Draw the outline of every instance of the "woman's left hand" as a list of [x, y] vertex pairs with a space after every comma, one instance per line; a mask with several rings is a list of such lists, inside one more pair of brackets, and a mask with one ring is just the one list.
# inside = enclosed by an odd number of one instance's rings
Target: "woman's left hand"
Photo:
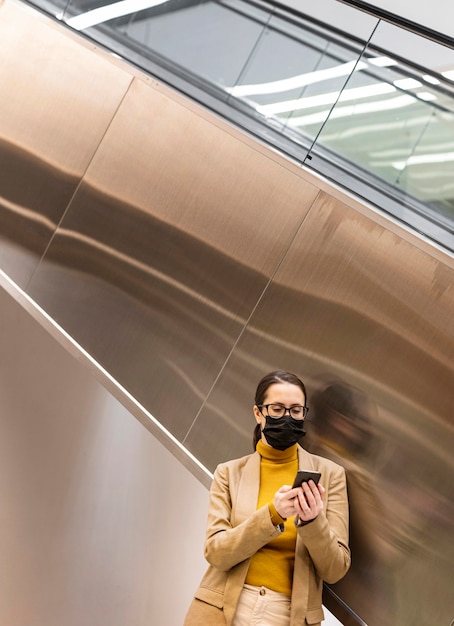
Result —
[[308, 482], [304, 482], [299, 490], [295, 499], [294, 498], [295, 511], [303, 522], [309, 522], [316, 518], [323, 509], [323, 501], [325, 490], [323, 486], [319, 485], [318, 486], [311, 480]]

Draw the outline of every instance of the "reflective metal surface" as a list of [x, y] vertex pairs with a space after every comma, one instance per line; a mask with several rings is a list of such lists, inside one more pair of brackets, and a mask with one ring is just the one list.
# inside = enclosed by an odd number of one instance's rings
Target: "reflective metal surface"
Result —
[[[0, 8], [2, 31], [16, 34], [15, 57], [0, 67], [11, 67], [25, 94], [12, 115], [2, 115], [1, 128], [9, 146], [22, 146], [15, 130], [44, 119], [41, 141], [28, 146], [29, 167], [19, 158], [0, 188], [2, 252], [0, 264], [67, 332], [211, 471], [218, 462], [250, 451], [254, 422], [252, 407], [255, 384], [264, 373], [277, 367], [294, 371], [307, 381], [310, 409], [306, 445], [341, 462], [347, 468], [352, 509], [353, 568], [345, 580], [333, 589], [368, 625], [448, 624], [454, 615], [451, 593], [453, 513], [452, 508], [452, 382], [454, 378], [454, 258], [306, 170], [301, 169], [201, 108], [122, 63], [62, 33], [55, 35], [51, 66], [61, 39], [72, 49], [71, 73], [54, 74], [55, 91], [38, 71], [42, 59], [26, 52], [29, 33], [38, 41], [53, 32], [46, 20], [8, 0]], [[94, 71], [98, 99], [105, 93], [109, 105], [86, 96], [87, 58]], [[35, 189], [33, 207], [21, 194], [30, 171], [42, 187]], [[45, 236], [28, 238], [27, 232], [50, 214]], [[72, 186], [53, 200], [38, 189], [65, 187], [70, 176]], [[78, 85], [76, 102], [59, 100], [73, 85]], [[29, 98], [26, 91], [31, 67], [35, 70]], [[46, 105], [40, 115], [39, 96], [42, 89]], [[64, 119], [44, 114], [59, 109]], [[24, 18], [29, 30], [18, 28]]]
[[[108, 370], [154, 413], [166, 412], [170, 430], [178, 437], [183, 437], [228, 355], [317, 192], [316, 188], [210, 123], [141, 82], [135, 81], [97, 152], [30, 286], [30, 293]], [[107, 333], [99, 333], [100, 318]], [[157, 379], [160, 384], [146, 384]]]
[[0, 68], [0, 219], [0, 266], [22, 285], [27, 283], [64, 213], [77, 186], [131, 81], [131, 77], [92, 53], [90, 49], [64, 34], [47, 19], [39, 18], [38, 14], [22, 5], [6, 2], [1, 5], [0, 38], [2, 45]]
[[[85, 359], [64, 349], [69, 342], [47, 332], [48, 327], [37, 309], [9, 285], [0, 271], [0, 542], [1, 560], [0, 625], [5, 626], [80, 626], [85, 625], [114, 626], [181, 625], [193, 594], [206, 568], [203, 552], [208, 491], [181, 462], [137, 422], [125, 406], [109, 393], [104, 380], [97, 380], [87, 368]], [[181, 526], [181, 508], [185, 510], [184, 533]], [[175, 570], [175, 555], [180, 566]]]

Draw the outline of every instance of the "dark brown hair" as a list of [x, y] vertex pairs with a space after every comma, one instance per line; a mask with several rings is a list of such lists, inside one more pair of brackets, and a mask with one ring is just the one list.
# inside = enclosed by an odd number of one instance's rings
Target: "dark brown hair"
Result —
[[[306, 389], [304, 384], [300, 378], [293, 374], [282, 370], [276, 370], [264, 376], [258, 383], [255, 395], [255, 405], [261, 405], [264, 401], [268, 390], [271, 385], [278, 383], [289, 383], [298, 386], [302, 391], [306, 402], [307, 400]], [[261, 426], [257, 422], [253, 436], [253, 448], [255, 449], [257, 444], [261, 437]]]

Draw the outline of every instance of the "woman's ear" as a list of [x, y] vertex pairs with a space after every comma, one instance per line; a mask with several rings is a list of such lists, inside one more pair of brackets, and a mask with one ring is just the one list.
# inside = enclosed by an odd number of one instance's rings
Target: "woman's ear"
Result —
[[258, 424], [261, 424], [263, 416], [259, 409], [257, 405], [254, 405], [253, 409], [254, 415]]

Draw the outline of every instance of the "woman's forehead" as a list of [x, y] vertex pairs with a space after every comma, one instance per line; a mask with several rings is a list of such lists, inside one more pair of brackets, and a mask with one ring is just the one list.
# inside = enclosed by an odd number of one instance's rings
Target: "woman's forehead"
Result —
[[285, 382], [278, 382], [273, 384], [267, 389], [266, 396], [267, 401], [283, 402], [300, 403], [304, 400], [304, 394], [302, 390], [299, 386]]

